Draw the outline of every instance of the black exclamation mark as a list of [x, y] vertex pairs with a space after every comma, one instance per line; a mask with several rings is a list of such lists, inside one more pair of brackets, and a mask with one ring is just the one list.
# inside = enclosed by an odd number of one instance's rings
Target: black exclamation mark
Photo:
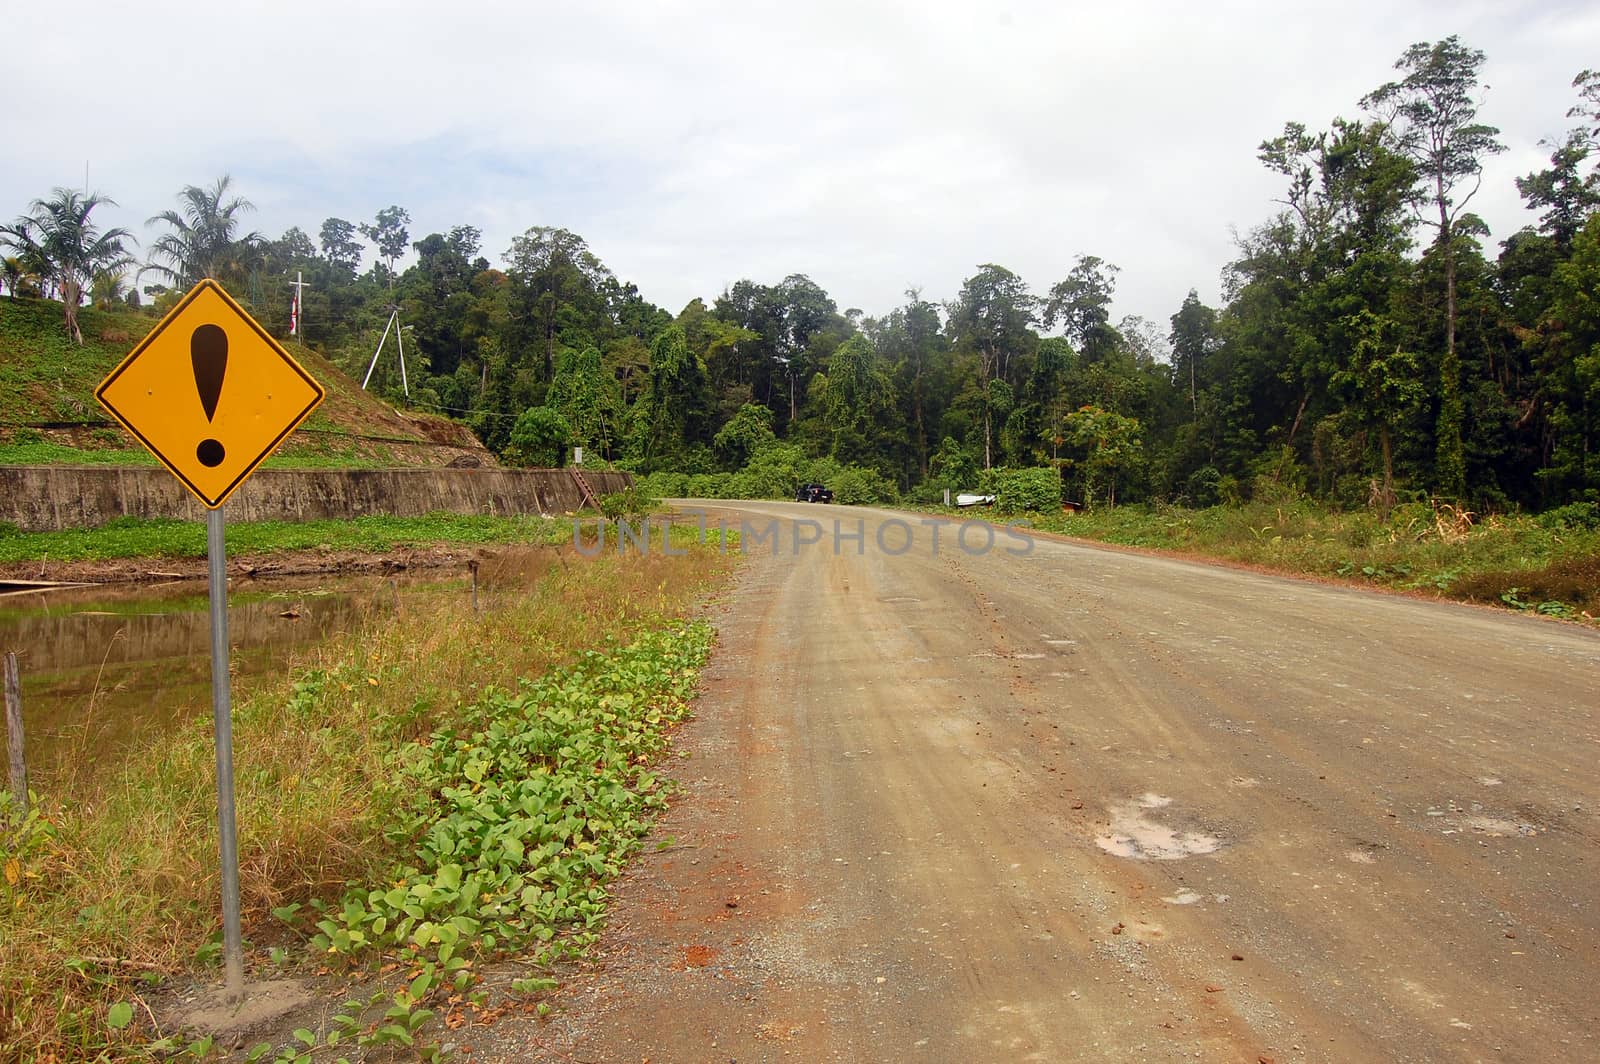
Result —
[[[208, 421], [212, 420], [220, 397], [228, 356], [227, 334], [221, 327], [208, 323], [195, 328], [191, 338], [191, 359], [197, 390]], [[211, 437], [201, 441], [197, 448], [197, 458], [206, 467], [216, 467], [225, 459], [225, 449], [221, 442]]]

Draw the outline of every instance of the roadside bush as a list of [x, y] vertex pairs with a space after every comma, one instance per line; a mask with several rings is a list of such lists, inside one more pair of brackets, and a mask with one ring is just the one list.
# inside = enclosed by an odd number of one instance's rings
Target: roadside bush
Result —
[[684, 491], [685, 496], [693, 498], [707, 498], [718, 499], [739, 497], [731, 493], [731, 475], [724, 473], [703, 473], [690, 475], [687, 479]]
[[691, 478], [689, 474], [678, 472], [654, 472], [635, 479], [635, 484], [643, 491], [654, 498], [672, 498], [685, 497], [690, 494], [689, 485]]
[[516, 465], [552, 468], [558, 468], [563, 464], [567, 443], [571, 436], [571, 429], [566, 419], [554, 409], [542, 406], [528, 408], [517, 419], [511, 431], [504, 457]]
[[979, 475], [980, 492], [996, 495], [996, 511], [1003, 513], [1017, 513], [1031, 511], [1057, 511], [1061, 503], [1061, 479], [1056, 469], [1049, 467], [1030, 467], [1017, 469], [999, 467], [983, 471]]
[[1593, 530], [1600, 529], [1600, 506], [1593, 502], [1577, 502], [1553, 509], [1538, 515], [1536, 520], [1542, 527], [1553, 530]]
[[607, 494], [600, 499], [600, 508], [603, 516], [613, 521], [624, 520], [635, 521], [647, 516], [660, 507], [660, 499], [653, 497], [636, 483], [623, 491]]
[[806, 457], [802, 448], [792, 444], [774, 444], [759, 450], [739, 472], [730, 475], [731, 494], [725, 497], [757, 499], [791, 499], [798, 485], [806, 481], [813, 471], [813, 463]]
[[1215, 466], [1208, 465], [1200, 468], [1191, 473], [1185, 482], [1184, 491], [1190, 506], [1196, 509], [1203, 509], [1223, 502], [1222, 475]]
[[833, 491], [836, 502], [844, 504], [865, 504], [893, 502], [898, 495], [893, 484], [875, 470], [856, 466], [846, 466], [831, 480], [823, 480]]
[[652, 497], [688, 497], [693, 498], [790, 500], [801, 483], [822, 482], [833, 491], [837, 502], [848, 504], [889, 503], [899, 498], [893, 482], [875, 469], [842, 464], [829, 456], [810, 460], [798, 445], [775, 444], [762, 449], [744, 468], [732, 473], [688, 474], [677, 472], [656, 472], [638, 478], [640, 490]]

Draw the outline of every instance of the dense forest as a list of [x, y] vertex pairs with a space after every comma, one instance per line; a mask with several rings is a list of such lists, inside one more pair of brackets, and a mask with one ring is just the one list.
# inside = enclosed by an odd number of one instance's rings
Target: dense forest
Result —
[[369, 224], [328, 217], [313, 235], [297, 227], [272, 240], [244, 230], [250, 206], [226, 178], [180, 191], [177, 208], [154, 216], [138, 262], [134, 234], [95, 228], [96, 197], [58, 189], [0, 232], [8, 293], [62, 298], [69, 331], [81, 300], [167, 308], [200, 276], [217, 277], [278, 335], [291, 330], [287, 279], [305, 276], [297, 335], [360, 377], [396, 306], [410, 372], [403, 388], [391, 341], [372, 385], [397, 401], [462, 418], [508, 462], [559, 464], [574, 444], [671, 490], [719, 494], [783, 494], [811, 475], [840, 481], [846, 502], [976, 486], [992, 467], [1059, 469], [1063, 496], [1099, 505], [1152, 498], [1198, 506], [1243, 499], [1266, 488], [1300, 491], [1339, 506], [1379, 506], [1420, 494], [1488, 510], [1600, 501], [1600, 73], [1585, 70], [1573, 81], [1572, 132], [1549, 148], [1549, 166], [1516, 181], [1538, 222], [1488, 249], [1486, 225], [1469, 210], [1487, 157], [1504, 149], [1497, 130], [1477, 121], [1484, 55], [1453, 37], [1408, 48], [1384, 83], [1323, 129], [1292, 121], [1260, 145], [1258, 161], [1282, 178], [1281, 194], [1223, 267], [1223, 305], [1207, 307], [1192, 290], [1166, 323], [1110, 316], [1120, 269], [1098, 254], [1063, 255], [1064, 276], [1038, 288], [998, 263], [981, 264], [942, 300], [911, 289], [903, 304], [874, 315], [844, 308], [806, 275], [739, 283], [673, 313], [653, 305], [564, 228], [533, 226], [492, 262], [471, 224], [412, 240], [406, 210], [387, 206]]

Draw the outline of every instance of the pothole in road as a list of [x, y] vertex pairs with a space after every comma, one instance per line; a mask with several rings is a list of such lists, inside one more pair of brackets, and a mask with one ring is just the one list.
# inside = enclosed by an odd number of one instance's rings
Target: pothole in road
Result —
[[1221, 839], [1212, 835], [1172, 827], [1157, 821], [1150, 812], [1171, 805], [1172, 799], [1155, 793], [1147, 793], [1131, 801], [1110, 806], [1110, 832], [1096, 837], [1096, 843], [1101, 849], [1115, 856], [1139, 860], [1174, 860], [1216, 852], [1222, 845]]
[[1525, 822], [1487, 815], [1474, 815], [1461, 820], [1462, 825], [1471, 831], [1492, 837], [1531, 836], [1538, 834], [1538, 829], [1533, 825]]
[[1462, 835], [1469, 834], [1485, 836], [1492, 838], [1536, 836], [1546, 829], [1528, 819], [1497, 815], [1474, 801], [1466, 810], [1451, 802], [1445, 809], [1435, 808], [1427, 809], [1424, 815], [1441, 819], [1448, 827], [1441, 828], [1441, 835]]

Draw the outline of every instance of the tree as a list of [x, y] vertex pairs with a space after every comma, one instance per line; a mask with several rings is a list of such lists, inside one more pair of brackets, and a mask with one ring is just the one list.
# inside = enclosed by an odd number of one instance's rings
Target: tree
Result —
[[599, 294], [601, 283], [612, 274], [589, 249], [583, 238], [563, 228], [535, 226], [515, 238], [504, 256], [530, 331], [543, 349], [543, 379], [549, 380], [553, 374], [558, 331], [563, 327], [563, 311], [580, 303], [599, 308], [602, 304]]
[[1187, 376], [1192, 415], [1197, 413], [1197, 381], [1198, 367], [1213, 355], [1219, 344], [1217, 329], [1217, 312], [1201, 303], [1196, 290], [1191, 289], [1178, 312], [1171, 317], [1171, 331], [1169, 336], [1172, 352], [1172, 369], [1175, 379]]
[[688, 348], [682, 331], [675, 323], [663, 330], [652, 345], [649, 375], [649, 387], [645, 397], [649, 418], [646, 429], [645, 456], [653, 459], [681, 454], [693, 443], [702, 439], [707, 413], [706, 385], [703, 368]]
[[1047, 329], [1054, 328], [1058, 321], [1080, 355], [1087, 361], [1093, 362], [1103, 357], [1115, 337], [1109, 326], [1109, 309], [1113, 295], [1118, 267], [1092, 255], [1080, 256], [1066, 278], [1053, 286], [1044, 304], [1043, 323]]
[[806, 388], [811, 374], [817, 371], [824, 352], [817, 348], [815, 341], [838, 320], [837, 305], [821, 286], [804, 274], [795, 274], [784, 278], [772, 293], [781, 311], [780, 326], [776, 337], [779, 359], [790, 384], [790, 403], [789, 420], [792, 424], [797, 418], [796, 387]]
[[359, 266], [361, 254], [361, 245], [355, 238], [358, 230], [355, 224], [337, 217], [329, 217], [322, 223], [319, 234], [323, 256], [331, 266], [353, 278]]
[[755, 403], [745, 403], [714, 437], [713, 446], [733, 470], [745, 465], [754, 454], [776, 443], [776, 436], [773, 430], [773, 414], [769, 408]]
[[1067, 416], [1064, 424], [1068, 441], [1085, 454], [1080, 463], [1084, 472], [1084, 491], [1086, 499], [1092, 499], [1103, 478], [1108, 506], [1115, 508], [1117, 495], [1117, 475], [1131, 466], [1142, 454], [1142, 426], [1137, 420], [1090, 404]]
[[868, 464], [874, 455], [878, 432], [887, 425], [893, 404], [892, 385], [869, 341], [858, 332], [832, 353], [826, 372], [813, 379], [813, 392], [820, 401], [822, 418], [829, 437], [829, 454], [842, 461]]
[[948, 307], [950, 329], [957, 339], [978, 355], [982, 382], [984, 453], [984, 468], [992, 468], [993, 413], [989, 380], [1005, 377], [1009, 362], [1033, 339], [1029, 327], [1036, 322], [1035, 313], [1038, 303], [1020, 277], [1000, 265], [986, 264], [979, 267], [979, 272], [966, 280], [955, 302]]
[[1436, 428], [1437, 475], [1442, 490], [1459, 501], [1466, 493], [1466, 471], [1462, 437], [1464, 413], [1459, 356], [1456, 349], [1457, 315], [1456, 225], [1464, 208], [1481, 186], [1483, 157], [1506, 150], [1497, 139], [1499, 129], [1476, 122], [1479, 70], [1485, 59], [1483, 52], [1465, 47], [1456, 35], [1436, 43], [1421, 42], [1410, 47], [1394, 65], [1406, 76], [1382, 86], [1363, 99], [1363, 105], [1382, 118], [1398, 151], [1414, 162], [1438, 216], [1426, 222], [1437, 230], [1435, 248], [1442, 258], [1445, 287], [1445, 352], [1440, 364], [1440, 402]]
[[951, 488], [969, 487], [975, 484], [977, 477], [977, 464], [973, 455], [953, 438], [946, 436], [929, 460], [929, 480]]
[[587, 447], [597, 447], [603, 452], [610, 450], [611, 437], [605, 379], [599, 350], [591, 345], [579, 351], [564, 347], [559, 356], [546, 404], [560, 412], [570, 427], [572, 444]]
[[391, 206], [378, 211], [373, 225], [361, 224], [359, 228], [361, 233], [376, 246], [380, 257], [386, 261], [388, 286], [392, 291], [394, 279], [394, 264], [406, 251], [409, 241], [407, 226], [411, 220], [407, 211], [398, 206]]
[[1542, 210], [1540, 230], [1555, 240], [1559, 251], [1565, 253], [1587, 217], [1600, 203], [1600, 167], [1586, 175], [1581, 172], [1582, 165], [1600, 148], [1600, 72], [1586, 69], [1574, 79], [1573, 86], [1579, 90], [1582, 102], [1568, 110], [1567, 117], [1583, 118], [1583, 123], [1571, 130], [1559, 144], [1541, 142], [1552, 149], [1550, 168], [1516, 179], [1517, 188], [1530, 208]]
[[889, 366], [897, 395], [910, 409], [901, 411], [901, 420], [908, 422], [912, 437], [910, 441], [908, 479], [925, 479], [928, 474], [929, 448], [929, 409], [935, 384], [934, 377], [946, 351], [938, 307], [922, 298], [921, 291], [914, 287], [906, 291], [907, 304], [890, 312], [885, 319], [866, 325], [879, 353]]
[[316, 257], [316, 246], [305, 232], [297, 226], [292, 226], [276, 241], [276, 250], [286, 261], [310, 261]]
[[1551, 306], [1541, 329], [1548, 339], [1539, 360], [1541, 372], [1540, 400], [1548, 409], [1547, 428], [1541, 443], [1547, 461], [1540, 474], [1553, 501], [1600, 501], [1600, 299], [1600, 213], [1596, 213], [1575, 238], [1572, 257], [1555, 268]]
[[560, 413], [546, 406], [529, 407], [517, 419], [510, 433], [506, 454], [508, 459], [518, 465], [558, 469], [564, 462], [567, 446], [571, 438], [571, 428]]
[[1567, 117], [1583, 119], [1583, 123], [1575, 132], [1583, 136], [1591, 146], [1600, 147], [1600, 70], [1586, 69], [1573, 78], [1572, 87], [1578, 90], [1580, 101], [1567, 111]]
[[84, 343], [77, 313], [86, 287], [98, 272], [119, 270], [132, 261], [123, 243], [134, 239], [124, 228], [114, 228], [101, 233], [90, 218], [96, 206], [115, 202], [98, 194], [85, 195], [70, 189], [56, 188], [49, 199], [34, 200], [31, 213], [0, 229], [0, 240], [19, 252], [19, 260], [37, 272], [43, 281], [55, 285], [63, 304], [65, 328], [72, 340], [79, 345]]
[[[21, 290], [31, 279], [36, 281], [36, 275], [22, 256], [6, 256], [0, 259], [0, 283], [3, 283], [10, 299], [14, 299], [21, 294]], [[0, 243], [5, 241], [6, 227], [0, 227]]]
[[128, 295], [137, 293], [128, 287], [124, 271], [120, 268], [104, 269], [96, 272], [92, 279], [90, 291], [91, 301], [97, 309], [106, 310], [115, 309], [118, 304], [125, 302]]
[[1219, 318], [1219, 391], [1211, 412], [1212, 432], [1238, 441], [1231, 459], [1245, 458], [1283, 430], [1283, 460], [1289, 459], [1309, 407], [1316, 423], [1333, 397], [1332, 378], [1352, 365], [1360, 330], [1348, 326], [1351, 317], [1365, 312], [1385, 318], [1410, 277], [1409, 252], [1416, 170], [1394, 149], [1384, 125], [1335, 119], [1330, 130], [1312, 135], [1299, 123], [1287, 123], [1281, 136], [1261, 143], [1258, 159], [1288, 180], [1284, 212], [1241, 242], [1242, 257], [1227, 270], [1230, 305]]
[[1352, 357], [1334, 377], [1333, 383], [1348, 393], [1349, 408], [1364, 425], [1377, 431], [1380, 445], [1383, 478], [1379, 496], [1379, 507], [1385, 519], [1395, 502], [1393, 464], [1393, 432], [1419, 405], [1424, 395], [1416, 355], [1406, 351], [1396, 337], [1398, 330], [1390, 319], [1362, 308], [1342, 324], [1355, 336]]
[[240, 234], [239, 214], [255, 209], [253, 204], [239, 196], [230, 196], [231, 176], [223, 175], [209, 187], [185, 186], [179, 193], [180, 209], [161, 212], [147, 220], [146, 225], [165, 224], [170, 231], [160, 236], [150, 245], [149, 260], [141, 272], [155, 272], [175, 286], [186, 289], [203, 278], [240, 278], [264, 241], [258, 232]]

